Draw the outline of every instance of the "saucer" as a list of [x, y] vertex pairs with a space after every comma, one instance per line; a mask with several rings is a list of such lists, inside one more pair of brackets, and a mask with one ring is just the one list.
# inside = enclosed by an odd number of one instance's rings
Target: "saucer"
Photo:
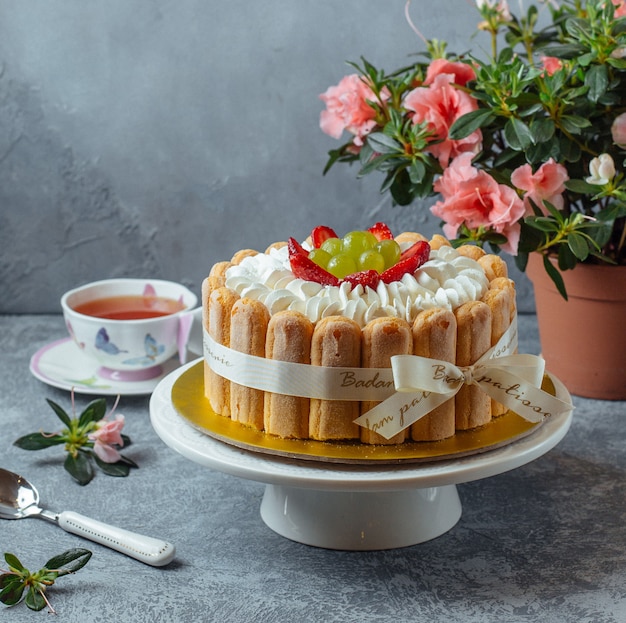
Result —
[[70, 336], [45, 345], [32, 356], [30, 362], [30, 371], [39, 380], [54, 387], [82, 394], [115, 395], [150, 395], [162, 379], [181, 365], [177, 355], [161, 365], [148, 371], [141, 371], [141, 376], [124, 380], [125, 373], [118, 373], [102, 368], [82, 352]]

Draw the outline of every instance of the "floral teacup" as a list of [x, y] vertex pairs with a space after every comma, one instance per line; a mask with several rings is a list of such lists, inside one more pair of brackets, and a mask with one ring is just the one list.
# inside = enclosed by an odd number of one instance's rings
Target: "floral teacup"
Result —
[[118, 278], [89, 283], [65, 293], [60, 300], [68, 331], [82, 352], [100, 364], [99, 375], [120, 380], [145, 380], [161, 374], [161, 365], [179, 351], [184, 361], [186, 346], [198, 297], [182, 285], [174, 282], [151, 279]]

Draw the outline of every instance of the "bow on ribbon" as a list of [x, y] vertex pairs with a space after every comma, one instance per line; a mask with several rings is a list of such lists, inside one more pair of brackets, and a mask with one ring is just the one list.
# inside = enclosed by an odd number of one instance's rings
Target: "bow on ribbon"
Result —
[[463, 385], [475, 385], [491, 397], [530, 422], [540, 422], [546, 417], [571, 410], [573, 406], [540, 389], [546, 363], [541, 357], [525, 354], [498, 356], [498, 352], [514, 350], [514, 336], [504, 349], [498, 347], [502, 342], [488, 351], [474, 365], [459, 367], [449, 362], [410, 355], [399, 355], [391, 358], [391, 362], [396, 393], [354, 421], [376, 432], [388, 439], [409, 426], [455, 395]]

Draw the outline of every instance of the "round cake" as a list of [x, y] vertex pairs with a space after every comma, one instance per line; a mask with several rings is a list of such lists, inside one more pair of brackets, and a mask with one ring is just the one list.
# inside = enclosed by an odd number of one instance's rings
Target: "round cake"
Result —
[[[341, 239], [328, 227], [317, 227], [302, 244], [293, 239], [272, 245], [263, 253], [247, 249], [237, 252], [229, 261], [216, 263], [203, 284], [203, 318], [205, 341], [205, 393], [214, 412], [272, 436], [330, 442], [349, 440], [366, 444], [395, 444], [446, 439], [457, 432], [486, 425], [507, 410], [475, 385], [466, 384], [452, 397], [390, 436], [382, 434], [366, 416], [395, 391], [390, 375], [394, 356], [408, 355], [470, 367], [498, 343], [516, 322], [515, 286], [508, 276], [505, 262], [473, 245], [454, 248], [439, 234], [428, 240], [416, 233], [406, 232], [394, 237], [387, 226], [379, 222], [365, 232], [351, 232]], [[340, 378], [341, 392], [325, 387], [327, 373]]]

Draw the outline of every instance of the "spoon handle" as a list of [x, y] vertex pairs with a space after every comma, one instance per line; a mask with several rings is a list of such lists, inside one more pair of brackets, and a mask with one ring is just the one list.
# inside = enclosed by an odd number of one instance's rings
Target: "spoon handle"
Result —
[[152, 566], [162, 566], [170, 562], [175, 554], [175, 546], [169, 542], [135, 533], [101, 522], [71, 511], [63, 511], [58, 516], [58, 525], [66, 531], [83, 537], [106, 546]]

